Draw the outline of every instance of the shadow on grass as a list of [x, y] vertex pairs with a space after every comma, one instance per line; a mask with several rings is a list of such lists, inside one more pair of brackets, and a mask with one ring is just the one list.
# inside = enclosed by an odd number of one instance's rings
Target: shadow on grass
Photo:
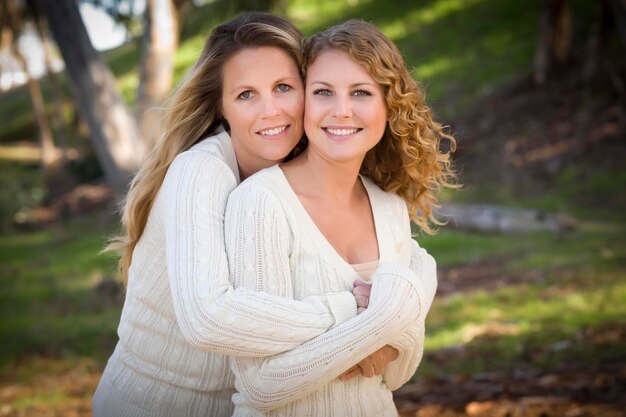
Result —
[[111, 254], [98, 254], [104, 246], [104, 237], [112, 232], [112, 227], [106, 225], [96, 216], [73, 221], [67, 228], [59, 226], [48, 230], [0, 237], [0, 309], [3, 319], [0, 323], [0, 339], [4, 341], [0, 346], [0, 368], [21, 359], [30, 356], [61, 357], [72, 355], [86, 356], [103, 360], [110, 354], [116, 340], [115, 332], [121, 310], [123, 291], [120, 284], [113, 278], [115, 260]]

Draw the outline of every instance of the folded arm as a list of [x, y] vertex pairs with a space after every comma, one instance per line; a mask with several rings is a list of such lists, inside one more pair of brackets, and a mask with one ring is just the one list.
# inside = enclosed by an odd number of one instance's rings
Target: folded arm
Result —
[[[387, 263], [379, 267], [373, 277], [373, 288], [368, 309], [360, 315], [332, 328], [325, 333], [291, 350], [271, 357], [259, 358], [238, 357], [233, 360], [233, 370], [237, 376], [236, 385], [238, 392], [232, 399], [237, 404], [243, 404], [265, 411], [290, 403], [320, 388], [335, 379], [353, 365], [391, 341], [403, 330], [418, 318], [420, 310], [420, 296], [421, 286], [417, 277], [410, 269], [399, 264]], [[284, 209], [276, 197], [269, 190], [250, 188], [238, 190], [230, 196], [226, 228], [234, 234], [226, 239], [229, 256], [233, 253], [243, 263], [238, 267], [234, 261], [231, 265], [235, 285], [242, 285], [261, 291], [293, 297], [290, 257], [293, 250], [289, 228]], [[259, 267], [271, 269], [280, 273], [274, 274], [257, 274]]]
[[399, 354], [398, 358], [388, 364], [383, 374], [384, 380], [390, 390], [396, 390], [409, 381], [416, 371], [423, 355], [424, 343], [425, 319], [433, 300], [437, 287], [436, 264], [434, 258], [430, 255], [414, 241], [412, 240], [410, 269], [416, 274], [423, 289], [420, 299], [422, 303], [419, 317], [409, 326], [390, 345], [398, 350]]
[[224, 240], [224, 212], [228, 195], [236, 185], [236, 180], [227, 165], [217, 157], [198, 151], [189, 151], [178, 156], [169, 168], [160, 196], [160, 216], [166, 237], [166, 252], [168, 272], [176, 318], [183, 334], [189, 342], [203, 349], [228, 355], [267, 356], [293, 348], [355, 315], [356, 308], [353, 296], [348, 291], [298, 301], [245, 288], [234, 289], [229, 280], [229, 270]]

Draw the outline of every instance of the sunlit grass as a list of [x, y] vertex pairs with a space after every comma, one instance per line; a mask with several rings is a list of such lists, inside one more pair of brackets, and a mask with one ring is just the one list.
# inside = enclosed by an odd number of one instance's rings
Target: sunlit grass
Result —
[[[423, 235], [418, 234], [415, 238], [420, 245], [428, 250], [435, 258], [439, 267], [442, 267], [470, 262], [477, 262], [483, 259], [511, 255], [529, 247], [532, 243], [523, 237], [519, 238], [513, 238], [508, 235], [469, 233], [465, 233], [452, 230], [443, 226], [439, 233], [432, 236]], [[540, 235], [536, 235], [533, 242], [537, 242], [542, 240]]]
[[[498, 245], [500, 255], [505, 255], [506, 262], [501, 269], [501, 274], [524, 274], [530, 272], [542, 279], [510, 285], [491, 291], [477, 290], [436, 298], [427, 318], [426, 357], [417, 376], [433, 376], [448, 373], [483, 372], [493, 370], [512, 370], [521, 365], [542, 369], [567, 360], [597, 361], [618, 359], [620, 350], [626, 347], [626, 341], [598, 345], [591, 341], [581, 339], [581, 332], [623, 323], [626, 312], [626, 245], [621, 238], [623, 229], [616, 227], [612, 230], [588, 228], [565, 237], [547, 235], [507, 236], [501, 242], [497, 236], [492, 244], [485, 245], [489, 237], [477, 237], [456, 232], [447, 232], [423, 244], [439, 260], [446, 252], [465, 247], [477, 254], [477, 246], [486, 251]], [[434, 353], [442, 349], [450, 354], [449, 360], [442, 362], [427, 353]], [[525, 241], [522, 245], [511, 243], [516, 240]], [[452, 264], [464, 260], [452, 258]]]
[[356, 7], [365, 4], [371, 4], [373, 0], [347, 0], [343, 1], [331, 0], [295, 0], [290, 2], [287, 10], [287, 14], [306, 35], [310, 35], [335, 21], [339, 17], [347, 14]]

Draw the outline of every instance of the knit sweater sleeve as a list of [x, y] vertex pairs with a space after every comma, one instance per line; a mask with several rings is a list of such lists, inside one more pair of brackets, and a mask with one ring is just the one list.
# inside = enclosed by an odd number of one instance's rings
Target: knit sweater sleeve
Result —
[[351, 294], [347, 292], [321, 297], [309, 297], [301, 302], [244, 288], [234, 289], [230, 282], [224, 239], [224, 212], [228, 194], [237, 184], [227, 165], [216, 156], [205, 152], [191, 150], [178, 156], [170, 166], [157, 201], [166, 238], [166, 261], [176, 319], [185, 338], [195, 346], [210, 351], [230, 355], [263, 356], [275, 354], [295, 347], [354, 315], [349, 309], [355, 310], [355, 303]]
[[415, 373], [423, 355], [425, 332], [425, 319], [433, 300], [437, 285], [436, 270], [436, 264], [434, 258], [418, 245], [417, 241], [411, 240], [411, 253], [410, 268], [417, 276], [422, 288], [420, 297], [421, 307], [419, 317], [410, 325], [395, 339], [389, 344], [398, 350], [399, 356], [387, 365], [383, 374], [383, 378], [388, 388], [393, 391], [399, 388], [408, 381]]
[[[391, 341], [403, 330], [417, 319], [420, 311], [420, 297], [418, 277], [407, 267], [393, 263], [387, 263], [380, 265], [373, 277], [372, 295], [368, 309], [363, 313], [331, 329], [325, 333], [287, 352], [270, 357], [260, 358], [237, 357], [233, 359], [232, 367], [236, 377], [235, 385], [238, 392], [232, 397], [236, 405], [253, 407], [262, 411], [268, 411], [299, 399], [331, 382], [353, 365]], [[290, 270], [290, 256], [292, 249], [292, 239], [283, 207], [278, 197], [260, 187], [239, 189], [231, 194], [227, 214], [227, 227], [235, 235], [226, 242], [238, 242], [235, 254], [246, 262], [232, 271], [236, 283], [258, 290], [289, 297], [293, 297]], [[258, 274], [254, 271], [261, 267], [281, 272]], [[234, 247], [228, 244], [229, 253]]]

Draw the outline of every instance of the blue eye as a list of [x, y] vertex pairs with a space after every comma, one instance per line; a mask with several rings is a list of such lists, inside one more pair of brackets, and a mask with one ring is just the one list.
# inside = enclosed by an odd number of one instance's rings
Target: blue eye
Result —
[[249, 90], [247, 90], [239, 94], [237, 98], [241, 100], [249, 100], [253, 95], [251, 91]]
[[332, 95], [332, 92], [328, 89], [317, 89], [313, 91], [314, 96], [315, 95], [328, 96]]
[[368, 91], [364, 90], [357, 90], [353, 92], [354, 97], [355, 96], [369, 96], [372, 94]]
[[276, 88], [277, 91], [282, 92], [286, 92], [291, 90], [292, 88], [290, 85], [286, 84], [279, 84]]

